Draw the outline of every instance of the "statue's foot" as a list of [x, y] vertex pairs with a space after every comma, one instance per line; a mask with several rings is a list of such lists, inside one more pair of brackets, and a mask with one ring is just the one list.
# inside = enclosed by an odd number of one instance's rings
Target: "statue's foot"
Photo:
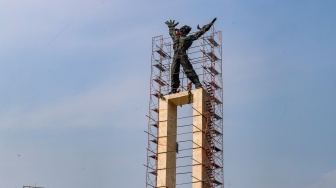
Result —
[[202, 84], [200, 83], [196, 83], [195, 86], [196, 89], [202, 88]]
[[169, 94], [173, 94], [177, 92], [176, 89], [172, 89], [169, 93]]

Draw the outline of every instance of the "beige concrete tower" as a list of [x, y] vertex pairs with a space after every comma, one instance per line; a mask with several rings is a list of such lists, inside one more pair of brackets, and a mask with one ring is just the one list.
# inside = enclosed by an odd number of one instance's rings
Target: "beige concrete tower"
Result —
[[192, 174], [193, 180], [192, 188], [204, 188], [204, 182], [207, 182], [207, 177], [204, 168], [204, 164], [208, 162], [204, 148], [208, 147], [204, 133], [206, 128], [206, 118], [205, 113], [207, 112], [207, 108], [204, 102], [209, 98], [207, 92], [202, 88], [191, 91], [191, 97], [188, 92], [177, 93], [165, 96], [159, 100], [159, 117], [158, 142], [157, 175], [157, 188], [175, 188], [176, 180], [176, 158], [177, 126], [177, 106], [187, 104], [189, 102], [193, 103], [193, 147], [192, 156], [193, 160], [192, 165]]

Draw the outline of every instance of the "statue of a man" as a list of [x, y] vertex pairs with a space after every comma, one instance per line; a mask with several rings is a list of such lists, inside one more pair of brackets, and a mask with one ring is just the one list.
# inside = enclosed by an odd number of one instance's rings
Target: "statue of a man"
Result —
[[175, 23], [175, 20], [165, 21], [169, 28], [169, 33], [172, 38], [173, 42], [174, 55], [171, 70], [171, 86], [172, 88], [169, 94], [175, 93], [180, 85], [179, 73], [180, 71], [180, 64], [181, 64], [187, 77], [194, 83], [196, 88], [203, 87], [199, 80], [199, 78], [192, 66], [188, 58], [187, 52], [188, 48], [192, 45], [193, 41], [198, 39], [200, 37], [207, 31], [209, 30], [216, 20], [215, 17], [209, 24], [205, 25], [201, 28], [198, 26], [199, 31], [192, 35], [187, 36], [191, 30], [191, 27], [186, 25], [183, 26], [179, 29], [175, 29], [179, 22]]

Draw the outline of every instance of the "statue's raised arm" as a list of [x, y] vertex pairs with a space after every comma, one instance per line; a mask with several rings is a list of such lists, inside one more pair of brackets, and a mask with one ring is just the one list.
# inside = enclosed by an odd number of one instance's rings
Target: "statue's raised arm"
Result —
[[200, 37], [206, 32], [209, 30], [216, 20], [218, 18], [214, 18], [209, 24], [205, 25], [201, 28], [200, 28], [198, 24], [197, 28], [200, 30], [194, 34], [194, 36], [196, 40]]
[[172, 38], [173, 39], [177, 38], [176, 37], [175, 27], [179, 24], [179, 22], [175, 23], [175, 20], [172, 20], [164, 22], [168, 25], [169, 29], [169, 33]]

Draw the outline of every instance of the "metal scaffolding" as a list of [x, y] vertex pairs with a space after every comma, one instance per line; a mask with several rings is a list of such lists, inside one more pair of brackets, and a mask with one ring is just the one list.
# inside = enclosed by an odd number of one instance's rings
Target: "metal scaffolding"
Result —
[[[199, 77], [204, 89], [206, 90], [209, 96], [205, 102], [208, 110], [206, 114], [201, 114], [206, 120], [206, 129], [202, 133], [205, 135], [208, 147], [201, 148], [205, 151], [207, 158], [206, 162], [202, 162], [208, 180], [203, 182], [203, 186], [207, 188], [224, 188], [223, 155], [223, 90], [222, 67], [222, 35], [221, 31], [216, 31], [213, 26], [209, 31], [192, 44], [188, 51], [189, 59]], [[172, 38], [161, 36], [153, 37], [152, 42], [151, 69], [149, 110], [148, 117], [148, 130], [146, 131], [148, 138], [146, 173], [146, 188], [157, 188], [157, 181], [160, 181], [157, 176], [157, 167], [160, 162], [158, 159], [158, 133], [160, 130], [158, 119], [159, 119], [159, 99], [168, 94], [171, 88], [170, 72], [173, 54]], [[193, 158], [191, 151], [194, 149], [192, 138], [194, 132], [191, 111], [194, 109], [192, 104], [188, 104], [179, 109], [177, 120], [177, 140], [176, 175], [176, 183], [174, 188], [192, 187], [192, 184], [201, 181], [192, 176], [191, 170]], [[183, 71], [180, 75], [180, 92], [188, 91], [188, 79]]]

